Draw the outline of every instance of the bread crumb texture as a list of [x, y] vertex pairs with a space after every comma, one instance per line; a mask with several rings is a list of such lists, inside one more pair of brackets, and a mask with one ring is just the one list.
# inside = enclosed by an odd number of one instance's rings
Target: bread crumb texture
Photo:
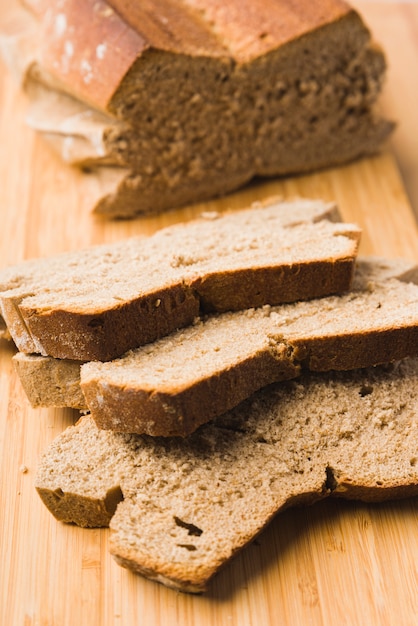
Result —
[[[188, 438], [154, 438], [99, 430], [89, 415], [60, 435], [44, 454], [37, 473], [36, 486], [46, 505], [58, 519], [86, 526], [105, 525], [110, 521], [112, 553], [121, 564], [172, 587], [191, 592], [204, 591], [212, 574], [260, 531], [279, 510], [294, 503], [309, 502], [332, 495], [374, 501], [416, 494], [418, 490], [418, 359], [406, 359], [398, 363], [348, 373], [306, 374], [297, 380], [274, 385], [257, 393], [234, 409], [200, 428]], [[99, 521], [98, 510], [105, 512]]]
[[[296, 377], [304, 370], [320, 371], [347, 370], [390, 362], [409, 356], [416, 356], [418, 349], [418, 290], [416, 272], [409, 271], [413, 264], [366, 258], [358, 261], [352, 290], [340, 295], [281, 305], [211, 316], [156, 342], [127, 353], [119, 359], [104, 363], [91, 362], [81, 366], [81, 386], [88, 406], [99, 427], [153, 435], [188, 435], [206, 420], [225, 412], [260, 388], [274, 382]], [[202, 403], [208, 408], [205, 412], [201, 410]]]
[[234, 310], [307, 298], [349, 289], [360, 236], [360, 228], [340, 222], [334, 205], [306, 200], [284, 203], [271, 199], [266, 205], [225, 214], [215, 219], [201, 219], [163, 229], [149, 237], [131, 239], [46, 258], [28, 261], [0, 271], [0, 298], [1, 316], [17, 346], [23, 352], [76, 360], [108, 360], [193, 322], [198, 314], [208, 310], [217, 311]]

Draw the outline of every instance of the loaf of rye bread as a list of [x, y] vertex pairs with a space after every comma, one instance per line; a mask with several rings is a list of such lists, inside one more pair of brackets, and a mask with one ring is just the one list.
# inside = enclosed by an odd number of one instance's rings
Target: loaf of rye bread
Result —
[[130, 352], [118, 359], [106, 363], [92, 362], [81, 365], [75, 362], [22, 354], [15, 355], [15, 364], [29, 399], [35, 405], [65, 405], [89, 409], [98, 426], [103, 429], [160, 436], [188, 435], [205, 422], [230, 409], [259, 389], [271, 383], [300, 376], [303, 370], [321, 371], [354, 369], [418, 355], [418, 266], [412, 263], [371, 258], [359, 260], [352, 290], [342, 295], [289, 304], [211, 316], [156, 342]]
[[27, 262], [0, 271], [0, 300], [1, 314], [19, 350], [62, 358], [84, 360], [107, 360], [120, 356], [128, 350], [153, 341], [193, 322], [202, 312], [236, 310], [309, 298], [345, 291], [350, 288], [360, 235], [359, 227], [340, 223], [336, 206], [318, 201], [300, 200], [292, 203], [269, 202], [222, 215], [212, 213], [205, 218], [165, 228], [148, 237], [136, 238]]
[[203, 426], [187, 439], [150, 437], [99, 430], [89, 415], [59, 435], [42, 457], [36, 480], [36, 487], [43, 501], [57, 519], [85, 526], [111, 526], [110, 550], [119, 563], [149, 578], [183, 591], [200, 592], [207, 587], [209, 579], [233, 556], [259, 533], [278, 511], [295, 504], [311, 503], [331, 495], [373, 501], [418, 495], [418, 360], [413, 358], [393, 365], [341, 373], [307, 374], [294, 381], [277, 384], [256, 394], [230, 412]]
[[9, 11], [20, 14], [8, 36], [3, 36], [5, 54], [11, 65], [17, 66], [32, 104], [28, 121], [56, 147], [66, 161], [94, 169], [100, 191], [95, 210], [106, 215], [128, 217], [138, 214], [151, 213], [213, 197], [234, 190], [256, 176], [274, 176], [305, 172], [339, 164], [377, 151], [394, 126], [373, 110], [384, 80], [385, 60], [382, 50], [371, 41], [370, 33], [359, 14], [343, 0], [308, 1], [238, 0], [222, 3], [217, 0], [152, 0], [136, 3], [126, 0], [64, 0], [57, 4], [48, 0], [26, 0], [24, 8], [14, 0]]

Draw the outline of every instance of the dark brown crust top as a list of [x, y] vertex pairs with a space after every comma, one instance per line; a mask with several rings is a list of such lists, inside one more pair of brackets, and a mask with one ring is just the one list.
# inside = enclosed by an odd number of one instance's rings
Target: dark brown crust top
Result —
[[155, 47], [169, 51], [185, 53], [201, 53], [208, 55], [228, 53], [234, 60], [240, 62], [261, 56], [312, 31], [342, 18], [354, 11], [344, 0], [284, 0], [231, 0], [227, 2], [216, 0], [148, 0], [138, 2], [134, 0], [107, 0], [117, 12], [136, 32], [140, 33]]
[[127, 25], [149, 42], [150, 47], [179, 54], [210, 56], [228, 56], [228, 49], [223, 45], [204, 19], [201, 13], [195, 11], [185, 3], [177, 0], [136, 0], [118, 0], [108, 2]]
[[97, 108], [105, 109], [121, 79], [127, 72], [137, 57], [141, 55], [150, 44], [121, 19], [110, 6], [101, 0], [64, 0], [60, 3], [50, 3], [47, 11], [43, 14], [41, 19], [40, 64], [69, 91]]
[[[59, 3], [32, 2], [31, 7], [41, 20], [40, 64], [48, 72], [68, 91], [99, 109], [108, 110], [115, 93], [121, 89], [124, 79], [137, 60], [148, 50], [157, 50], [190, 57], [228, 58], [239, 63], [251, 61], [334, 22], [347, 18], [361, 23], [359, 16], [349, 5], [341, 0], [308, 1], [304, 0], [289, 0], [282, 2], [271, 0], [219, 2], [215, 1], [185, 0], [181, 3], [174, 0], [149, 0], [140, 3], [129, 0], [63, 0]], [[368, 33], [363, 24], [360, 29]]]

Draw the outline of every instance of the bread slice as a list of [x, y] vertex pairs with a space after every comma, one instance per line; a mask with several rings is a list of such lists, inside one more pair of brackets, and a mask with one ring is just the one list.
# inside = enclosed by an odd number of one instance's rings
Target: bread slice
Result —
[[[291, 2], [232, 0], [220, 8], [218, 0], [148, 0], [139, 4], [120, 0], [89, 2], [70, 0], [58, 4], [28, 0], [24, 4], [31, 9], [30, 21], [31, 55], [18, 27], [15, 37], [8, 37], [14, 60], [21, 42], [23, 59], [13, 63], [24, 69], [22, 82], [35, 102], [28, 121], [56, 147], [65, 160], [98, 169], [94, 176], [104, 184], [94, 207], [97, 212], [111, 217], [153, 213], [227, 193], [257, 176], [287, 175], [337, 165], [377, 151], [394, 127], [375, 112], [375, 104], [382, 87], [386, 66], [383, 51], [371, 41], [370, 33], [357, 12], [342, 0], [327, 0], [321, 4], [300, 0]], [[81, 103], [82, 115], [73, 112], [75, 100]], [[36, 83], [47, 89], [30, 88]], [[51, 100], [57, 111], [51, 114]], [[44, 107], [38, 97], [47, 101]]]
[[36, 480], [36, 488], [43, 501], [58, 520], [85, 526], [111, 526], [110, 550], [119, 563], [147, 577], [183, 591], [200, 592], [207, 587], [209, 579], [233, 556], [257, 535], [278, 511], [295, 504], [310, 503], [330, 495], [374, 501], [418, 495], [418, 359], [390, 365], [344, 373], [306, 374], [297, 380], [273, 386], [256, 394], [229, 413], [204, 426], [185, 440], [120, 434], [98, 429], [89, 415], [62, 433], [42, 456]]
[[91, 414], [100, 428], [159, 436], [188, 435], [203, 423], [231, 408], [259, 389], [273, 382], [297, 377], [304, 368], [314, 371], [345, 370], [379, 364], [418, 354], [418, 266], [406, 265], [408, 283], [392, 276], [402, 276], [397, 263], [392, 267], [389, 261], [366, 259], [358, 263], [352, 291], [342, 295], [274, 307], [266, 307], [210, 317], [157, 342], [144, 346], [110, 362], [88, 362], [81, 367], [81, 387]]
[[191, 323], [202, 312], [234, 310], [293, 301], [343, 291], [350, 287], [360, 235], [359, 227], [340, 223], [336, 206], [318, 201], [302, 200], [288, 203], [275, 201], [223, 215], [211, 214], [202, 219], [160, 230], [151, 237], [132, 239], [23, 263], [0, 272], [0, 298], [1, 314], [19, 350], [66, 359], [87, 360], [107, 360], [121, 355], [128, 350], [153, 341]]
[[[170, 434], [184, 435], [192, 431], [201, 423], [235, 405], [255, 390], [275, 380], [299, 376], [303, 369], [353, 368], [373, 363], [390, 361], [417, 352], [416, 325], [417, 265], [401, 260], [372, 259], [360, 260], [355, 279], [356, 290], [340, 298], [330, 298], [287, 306], [235, 314], [208, 320], [163, 341], [161, 351], [156, 343], [136, 352], [106, 366], [95, 363], [88, 365], [36, 355], [16, 354], [13, 360], [25, 391], [33, 406], [67, 406], [85, 410], [88, 403], [100, 427], [128, 431], [139, 430], [153, 435]], [[80, 389], [80, 366], [82, 370], [84, 396]]]

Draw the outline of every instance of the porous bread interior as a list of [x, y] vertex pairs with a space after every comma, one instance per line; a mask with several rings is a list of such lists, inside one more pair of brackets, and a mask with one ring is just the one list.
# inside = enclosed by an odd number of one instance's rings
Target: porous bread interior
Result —
[[[119, 134], [119, 129], [110, 128], [104, 138], [106, 154], [114, 154], [119, 164], [131, 168], [131, 172], [113, 193], [104, 196], [96, 206], [96, 211], [106, 214], [123, 215], [158, 212], [170, 205], [177, 206], [228, 192], [257, 176], [273, 176], [307, 172], [343, 163], [376, 151], [393, 128], [392, 124], [379, 118], [371, 109], [382, 85], [385, 65], [381, 51], [361, 49], [343, 61], [334, 49], [352, 48], [343, 44], [345, 33], [335, 32], [335, 41], [326, 43], [327, 59], [319, 56], [318, 65], [329, 70], [328, 74], [306, 66], [306, 59], [313, 55], [306, 45], [302, 63], [300, 51], [294, 46], [294, 52], [278, 56], [278, 62], [273, 55], [235, 73], [239, 76], [226, 77], [218, 71], [215, 83], [221, 78], [223, 82], [213, 85], [206, 75], [207, 68], [196, 67], [196, 76], [187, 69], [187, 74], [194, 76], [184, 90], [191, 95], [182, 102], [181, 111], [158, 107], [146, 116], [146, 106], [137, 92], [131, 96], [144, 118], [137, 132]], [[328, 69], [328, 60], [334, 56], [339, 59], [340, 67]], [[155, 93], [155, 100], [168, 98], [164, 90]], [[181, 68], [175, 82], [182, 82], [185, 69]], [[251, 83], [251, 90], [241, 87], [240, 81]], [[150, 66], [150, 74], [155, 71], [154, 59]], [[134, 201], [141, 188], [141, 199]], [[161, 111], [162, 118], [154, 111]], [[213, 103], [213, 92], [217, 101]]]
[[[418, 360], [408, 358], [399, 364], [346, 373], [307, 375], [295, 381], [275, 385], [255, 395], [232, 411], [203, 426], [186, 440], [117, 434], [98, 430], [89, 416], [62, 434], [44, 454], [35, 484], [47, 505], [58, 518], [87, 525], [108, 490], [115, 492], [120, 488], [123, 499], [111, 521], [111, 551], [121, 563], [149, 577], [186, 591], [202, 591], [210, 577], [232, 556], [258, 533], [278, 510], [293, 503], [316, 500], [330, 494], [374, 500], [417, 493], [418, 465], [417, 450]], [[77, 518], [81, 506], [83, 518]]]
[[148, 390], [171, 391], [180, 390], [195, 381], [217, 375], [220, 371], [234, 367], [259, 352], [269, 351], [273, 356], [276, 348], [282, 344], [291, 346], [308, 339], [324, 336], [352, 335], [376, 329], [382, 331], [418, 323], [418, 289], [414, 283], [406, 283], [395, 278], [380, 280], [375, 263], [362, 260], [357, 263], [359, 270], [352, 290], [344, 294], [309, 301], [224, 314], [210, 317], [154, 343], [144, 346], [108, 363], [91, 362], [82, 366], [82, 384], [87, 386], [93, 380], [104, 387], [109, 384]]
[[[349, 254], [350, 240], [358, 238], [360, 231], [356, 226], [338, 222], [333, 205], [319, 201], [299, 200], [292, 202], [273, 201], [269, 204], [224, 214], [211, 214], [187, 223], [165, 228], [148, 237], [134, 238], [107, 245], [94, 246], [81, 250], [29, 261], [3, 270], [0, 274], [0, 288], [2, 292], [20, 289], [41, 306], [44, 300], [51, 304], [55, 295], [59, 304], [69, 307], [68, 298], [73, 297], [76, 306], [84, 300], [87, 308], [94, 300], [99, 306], [111, 296], [116, 299], [124, 299], [153, 288], [193, 278], [201, 273], [241, 268], [245, 262], [248, 266], [271, 265], [276, 262], [293, 263], [300, 259], [334, 258], [339, 255]], [[97, 288], [91, 297], [92, 286]], [[101, 288], [106, 279], [106, 289]], [[67, 300], [62, 302], [65, 292]]]
[[[84, 328], [77, 315], [99, 316], [109, 311], [111, 315], [128, 318], [134, 307], [144, 299], [143, 313], [152, 328], [160, 324], [150, 341], [162, 335], [165, 321], [169, 332], [179, 326], [192, 322], [201, 305], [201, 280], [211, 276], [224, 275], [236, 276], [234, 290], [219, 277], [216, 298], [213, 307], [240, 308], [254, 304], [246, 300], [246, 290], [238, 288], [240, 281], [244, 286], [246, 272], [252, 274], [258, 267], [277, 272], [273, 279], [276, 283], [282, 267], [292, 268], [294, 264], [322, 263], [327, 264], [329, 283], [319, 283], [328, 293], [348, 288], [350, 279], [349, 266], [344, 275], [334, 274], [334, 263], [340, 260], [345, 263], [354, 262], [361, 230], [353, 225], [340, 224], [335, 206], [317, 201], [302, 200], [284, 203], [271, 199], [260, 206], [223, 215], [217, 215], [160, 230], [152, 236], [124, 241], [28, 262], [3, 270], [0, 274], [0, 282], [2, 315], [19, 349], [26, 352], [36, 352], [64, 358], [109, 358], [103, 354], [83, 352], [83, 331], [94, 342], [101, 339], [94, 332], [94, 323], [104, 324], [99, 320], [85, 320]], [[60, 351], [50, 353], [43, 345], [42, 329], [38, 331], [34, 325], [46, 323], [49, 340], [61, 345]], [[128, 349], [140, 344], [132, 331], [132, 339], [125, 332], [123, 348], [110, 356], [119, 356]], [[303, 290], [294, 297], [311, 297], [318, 294], [305, 289], [310, 286], [301, 273], [301, 280], [292, 282]], [[57, 314], [69, 316], [67, 320], [54, 321]], [[176, 318], [171, 311], [174, 307], [180, 308]], [[105, 332], [103, 342], [109, 342], [109, 332]], [[235, 302], [236, 294], [242, 294], [241, 302]], [[267, 297], [262, 289], [257, 298]], [[188, 316], [181, 324], [181, 315]], [[312, 283], [312, 289], [317, 291], [317, 285]], [[119, 321], [119, 333], [124, 331]], [[177, 322], [170, 325], [171, 317]], [[177, 302], [184, 295], [184, 302]]]

